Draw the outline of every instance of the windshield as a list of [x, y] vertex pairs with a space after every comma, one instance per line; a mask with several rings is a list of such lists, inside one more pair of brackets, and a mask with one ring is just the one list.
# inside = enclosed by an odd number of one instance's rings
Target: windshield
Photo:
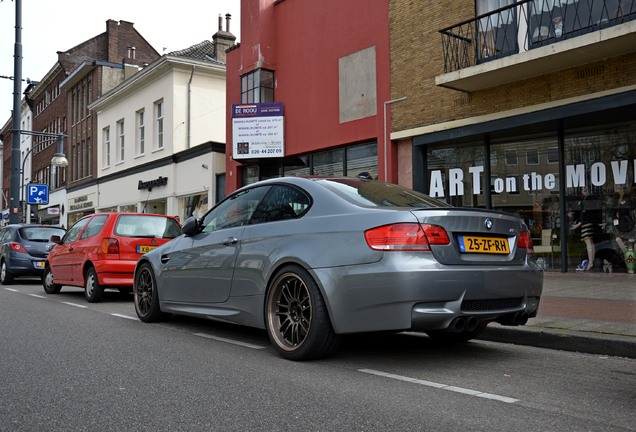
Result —
[[181, 234], [181, 229], [178, 223], [174, 219], [166, 217], [146, 215], [121, 215], [118, 219], [114, 230], [115, 234], [126, 237], [163, 238], [175, 238]]
[[40, 242], [48, 242], [52, 235], [58, 235], [61, 237], [65, 235], [65, 230], [61, 228], [55, 227], [24, 227], [19, 230], [20, 234], [20, 237], [26, 240]]
[[359, 179], [344, 178], [342, 179], [326, 179], [317, 181], [321, 184], [338, 195], [349, 201], [361, 206], [382, 207], [398, 207], [427, 208], [450, 207], [450, 205], [446, 203], [419, 192], [407, 188], [399, 185], [376, 181], [371, 181]]

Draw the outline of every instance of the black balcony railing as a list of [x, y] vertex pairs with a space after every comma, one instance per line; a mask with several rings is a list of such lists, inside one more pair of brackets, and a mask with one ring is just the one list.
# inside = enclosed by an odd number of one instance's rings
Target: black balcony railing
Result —
[[440, 30], [444, 56], [444, 72], [448, 73], [481, 63], [532, 49], [619, 24], [636, 19], [636, 0], [521, 0], [510, 5], [489, 12]]

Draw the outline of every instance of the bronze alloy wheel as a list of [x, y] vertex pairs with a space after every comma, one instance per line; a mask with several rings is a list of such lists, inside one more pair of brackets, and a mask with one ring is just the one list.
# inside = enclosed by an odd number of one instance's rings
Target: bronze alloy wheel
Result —
[[152, 268], [147, 262], [140, 265], [135, 274], [133, 290], [135, 310], [140, 320], [144, 322], [154, 322], [159, 321], [164, 318], [165, 314], [160, 309], [156, 281]]
[[316, 283], [307, 271], [299, 267], [291, 265], [280, 270], [274, 278], [267, 295], [265, 307], [267, 332], [272, 343], [282, 356], [291, 360], [307, 360], [325, 357], [334, 352], [338, 348], [340, 337], [334, 333], [324, 300]]

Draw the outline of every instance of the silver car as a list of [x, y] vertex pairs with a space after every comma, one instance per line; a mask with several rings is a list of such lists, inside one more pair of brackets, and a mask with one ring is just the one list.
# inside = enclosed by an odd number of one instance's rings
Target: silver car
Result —
[[140, 257], [134, 275], [134, 302], [138, 317], [145, 322], [157, 321], [169, 313], [208, 318], [266, 329], [271, 342], [283, 357], [297, 361], [325, 357], [335, 352], [341, 335], [360, 332], [412, 330], [425, 332], [431, 337], [459, 343], [477, 337], [491, 321], [507, 325], [522, 325], [537, 314], [544, 277], [534, 260], [530, 233], [517, 215], [480, 209], [454, 208], [434, 198], [397, 185], [359, 178], [312, 178], [286, 177], [262, 181], [243, 188], [226, 198], [201, 218], [188, 218], [183, 227], [183, 235]]

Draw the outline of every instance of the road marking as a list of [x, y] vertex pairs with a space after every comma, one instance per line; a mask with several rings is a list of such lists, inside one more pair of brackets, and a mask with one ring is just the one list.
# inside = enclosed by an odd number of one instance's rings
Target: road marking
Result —
[[520, 400], [508, 397], [495, 394], [487, 393], [469, 389], [423, 380], [397, 375], [375, 370], [367, 369], [360, 369], [359, 372], [370, 374], [412, 383], [455, 392], [498, 401], [508, 403], [514, 403]]
[[204, 338], [211, 339], [228, 343], [245, 347], [255, 349], [264, 349], [265, 347], [253, 344], [243, 342], [235, 340], [219, 337], [202, 333], [194, 333], [195, 336], [203, 337]]
[[70, 302], [63, 302], [61, 303], [76, 307], [81, 308], [86, 308], [89, 306], [74, 303]]
[[6, 290], [14, 292], [20, 292], [16, 289], [8, 288], [5, 288]]
[[114, 313], [111, 313], [112, 316], [134, 320], [138, 321], [138, 319], [139, 318], [126, 315]]
[[33, 297], [45, 299], [46, 297], [41, 295], [35, 294], [31, 294], [33, 293], [29, 294], [28, 295]]

